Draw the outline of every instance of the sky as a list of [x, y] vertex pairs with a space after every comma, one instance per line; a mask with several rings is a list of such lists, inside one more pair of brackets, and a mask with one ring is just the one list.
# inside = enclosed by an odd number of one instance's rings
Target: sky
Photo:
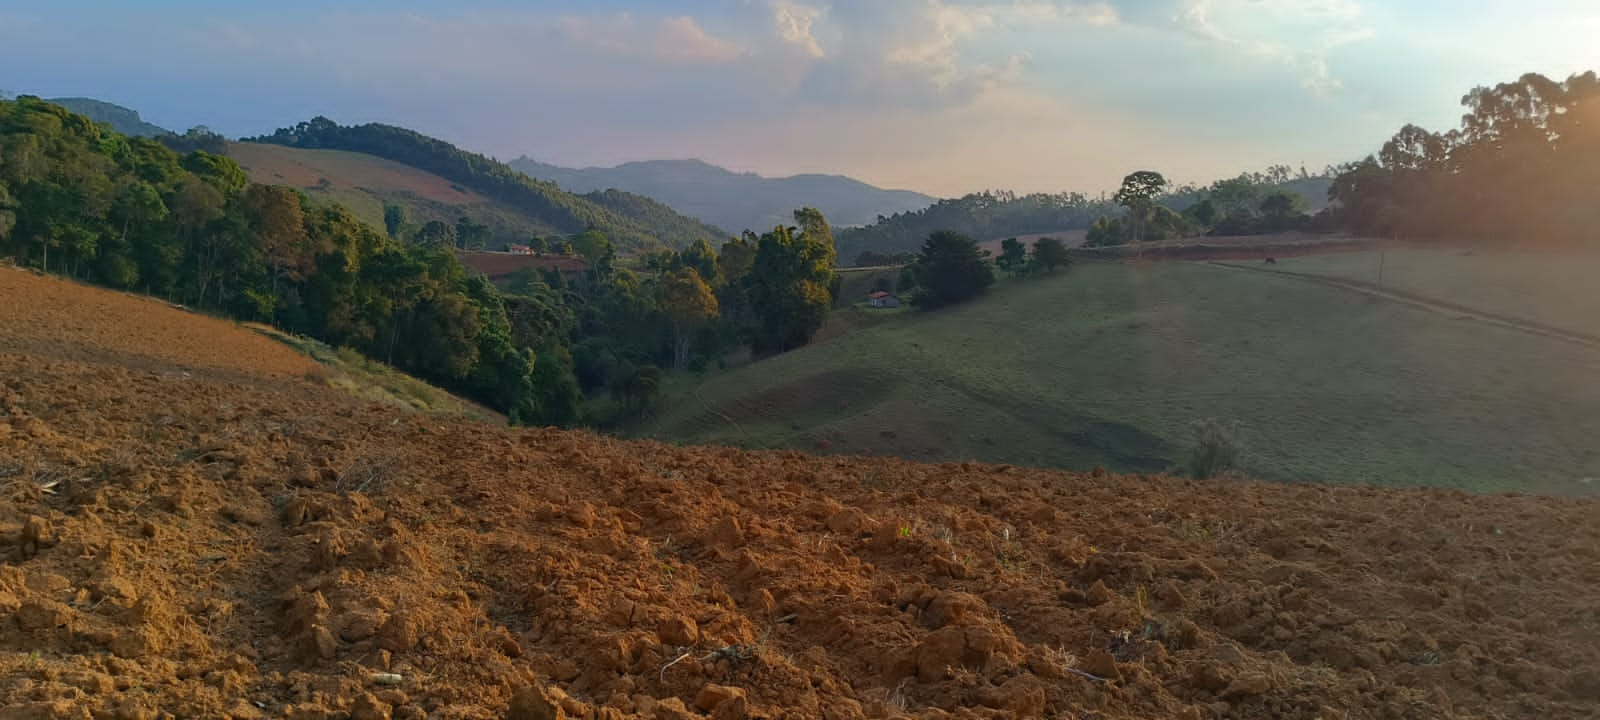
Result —
[[0, 90], [44, 96], [88, 96], [135, 108], [149, 121], [179, 131], [201, 124], [233, 137], [263, 134], [322, 114], [341, 123], [383, 122], [407, 127], [504, 160], [523, 155], [570, 167], [689, 157], [769, 176], [814, 172], [847, 174], [875, 184], [949, 197], [984, 189], [1101, 193], [1134, 169], [1154, 169], [1179, 182], [1204, 182], [1279, 163], [1315, 169], [1368, 155], [1406, 122], [1441, 130], [1457, 125], [1465, 92], [1537, 71], [1557, 79], [1599, 67], [1600, 2], [1589, 0], [511, 0], [277, 0], [271, 3], [186, 0], [40, 2], [0, 0]]

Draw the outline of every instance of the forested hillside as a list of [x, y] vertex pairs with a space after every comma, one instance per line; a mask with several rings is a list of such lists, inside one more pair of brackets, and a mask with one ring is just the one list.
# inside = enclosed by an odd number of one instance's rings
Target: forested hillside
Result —
[[34, 97], [0, 104], [0, 252], [31, 266], [116, 288], [140, 291], [246, 319], [264, 321], [364, 353], [494, 405], [519, 421], [558, 424], [576, 423], [577, 388], [565, 350], [573, 312], [541, 295], [503, 295], [482, 279], [468, 277], [448, 246], [401, 246], [339, 206], [315, 206], [293, 189], [251, 183], [231, 159], [197, 150], [182, 156], [151, 139], [129, 138]]
[[148, 137], [152, 138], [175, 134], [167, 129], [144, 121], [136, 110], [96, 99], [80, 97], [47, 99], [52, 103], [89, 118], [95, 122], [108, 124], [118, 132], [131, 137]]
[[932, 197], [911, 191], [882, 189], [846, 176], [815, 174], [770, 178], [750, 173], [738, 173], [698, 160], [666, 160], [631, 162], [609, 168], [565, 168], [523, 157], [509, 162], [510, 166], [535, 178], [550, 181], [577, 193], [616, 188], [656, 199], [683, 213], [725, 229], [763, 231], [789, 221], [790, 215], [796, 207], [813, 207], [823, 212], [837, 226], [864, 226], [881, 216], [921, 209], [936, 201]]
[[[960, 198], [941, 200], [923, 209], [881, 217], [869, 226], [840, 230], [839, 258], [848, 265], [872, 265], [888, 262], [895, 256], [913, 252], [934, 232], [949, 229], [982, 241], [1075, 230], [1091, 230], [1091, 244], [1115, 244], [1132, 240], [1126, 222], [1127, 208], [1114, 198], [1092, 199], [1081, 193], [1023, 194], [1001, 191], [974, 193]], [[1300, 216], [1317, 213], [1328, 207], [1328, 190], [1335, 172], [1333, 167], [1315, 175], [1302, 168], [1297, 172], [1281, 164], [1262, 171], [1245, 173], [1207, 185], [1169, 186], [1164, 179], [1144, 211], [1152, 216], [1146, 223], [1157, 231], [1143, 241], [1192, 234], [1237, 235], [1280, 231], [1293, 224], [1282, 220], [1283, 215]]]
[[680, 214], [659, 202], [626, 193], [592, 193], [580, 196], [565, 191], [553, 183], [536, 181], [491, 158], [462, 150], [449, 143], [402, 128], [380, 124], [341, 126], [322, 116], [250, 141], [314, 149], [331, 149], [365, 153], [415, 167], [440, 176], [467, 189], [519, 208], [565, 234], [578, 234], [591, 227], [605, 233], [625, 252], [662, 246], [682, 249], [698, 240], [719, 241], [727, 236], [719, 229]]
[[1479, 242], [1505, 246], [1532, 245], [1600, 245], [1600, 77], [1592, 71], [1558, 82], [1533, 72], [1507, 83], [1473, 89], [1461, 100], [1466, 111], [1459, 128], [1440, 133], [1407, 124], [1375, 155], [1349, 166], [1336, 179], [1330, 194], [1341, 204], [1340, 218], [1352, 231], [1414, 240]]
[[409, 245], [357, 218], [342, 206], [314, 204], [294, 188], [252, 183], [232, 159], [199, 150], [180, 155], [154, 139], [129, 138], [36, 97], [0, 103], [0, 254], [36, 268], [116, 288], [142, 292], [243, 319], [258, 321], [359, 351], [489, 404], [519, 422], [565, 426], [612, 419], [581, 416], [581, 391], [610, 392], [617, 400], [615, 412], [639, 412], [655, 396], [663, 367], [700, 367], [735, 344], [748, 343], [767, 353], [805, 345], [820, 326], [831, 300], [833, 242], [826, 219], [813, 209], [795, 213], [796, 232], [783, 229], [726, 241], [719, 250], [702, 239], [682, 252], [663, 251], [648, 259], [658, 272], [648, 279], [612, 265], [615, 250], [606, 234], [592, 228], [576, 235], [570, 245], [594, 264], [589, 277], [571, 286], [558, 274], [523, 273], [502, 289], [464, 271], [451, 245], [423, 229]]
[[545, 222], [505, 202], [496, 201], [436, 175], [414, 167], [364, 153], [335, 150], [312, 150], [270, 144], [237, 142], [226, 144], [226, 154], [240, 164], [254, 182], [292, 187], [318, 202], [342, 204], [367, 223], [384, 228], [390, 222], [395, 223], [395, 237], [402, 238], [434, 222], [453, 227], [464, 224], [462, 220], [488, 228], [480, 247], [467, 248], [499, 250], [510, 244], [531, 244], [534, 238], [547, 239], [559, 238], [559, 233]]
[[868, 251], [881, 255], [915, 252], [932, 232], [946, 230], [981, 239], [1052, 232], [1066, 229], [1087, 228], [1100, 216], [1112, 211], [1115, 206], [1107, 201], [1095, 200], [1079, 193], [1017, 195], [1010, 192], [981, 192], [954, 199], [941, 200], [926, 208], [879, 218], [872, 226], [842, 229], [838, 235], [838, 255], [844, 263], [855, 264], [861, 253]]

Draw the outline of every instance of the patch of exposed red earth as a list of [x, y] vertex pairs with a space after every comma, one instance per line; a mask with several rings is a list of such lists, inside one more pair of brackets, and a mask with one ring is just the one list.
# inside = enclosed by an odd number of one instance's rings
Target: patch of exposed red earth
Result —
[[1600, 505], [1591, 500], [1073, 474], [1001, 466], [945, 465], [621, 442], [581, 432], [515, 430], [399, 412], [347, 398], [307, 378], [308, 367], [262, 336], [150, 302], [0, 268], [0, 637], [0, 718], [889, 718], [1590, 718], [1600, 716]]

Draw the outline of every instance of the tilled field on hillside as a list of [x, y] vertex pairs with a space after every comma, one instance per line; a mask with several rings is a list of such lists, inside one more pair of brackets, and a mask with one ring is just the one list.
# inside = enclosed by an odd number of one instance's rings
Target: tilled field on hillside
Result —
[[[170, 307], [0, 270], [0, 488], [0, 718], [849, 718], [924, 717], [1197, 718], [1590, 718], [1600, 715], [1600, 503], [1583, 500], [1070, 474], [1000, 466], [916, 463], [619, 442], [577, 432], [508, 430], [359, 403], [320, 386], [265, 339], [221, 323], [206, 331], [210, 343], [139, 348], [138, 327], [95, 319], [137, 306], [148, 322], [179, 327], [190, 317]], [[49, 284], [52, 333], [11, 319]]]

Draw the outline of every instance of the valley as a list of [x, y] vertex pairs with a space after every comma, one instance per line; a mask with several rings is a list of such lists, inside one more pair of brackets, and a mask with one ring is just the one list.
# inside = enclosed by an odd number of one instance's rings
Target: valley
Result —
[[[1444, 486], [1475, 490], [1594, 494], [1600, 459], [1584, 450], [1600, 416], [1600, 377], [1592, 347], [1281, 275], [1184, 262], [1128, 263], [1085, 262], [1057, 275], [1004, 281], [989, 296], [964, 307], [887, 319], [800, 350], [673, 388], [657, 413], [632, 432], [676, 441], [1060, 467], [1085, 470], [1097, 464], [1128, 471], [1182, 470], [1193, 443], [1192, 423], [1207, 419], [1241, 422], [1245, 475], [1278, 480]], [[1408, 281], [1422, 288], [1501, 287], [1502, 296], [1476, 291], [1472, 302], [1501, 309], [1500, 297], [1519, 297], [1518, 308], [1566, 308], [1564, 298], [1582, 289], [1580, 272], [1565, 283], [1477, 267], [1474, 276], [1420, 250], [1393, 253], [1414, 258]], [[1275, 268], [1290, 272], [1360, 266], [1360, 252], [1282, 259]], [[889, 311], [853, 309], [864, 317]]]
[[1592, 598], [1600, 508], [1593, 500], [1474, 495], [1448, 490], [1194, 481], [1160, 476], [1059, 472], [970, 463], [935, 464], [617, 441], [584, 432], [505, 428], [356, 398], [325, 383], [310, 360], [259, 334], [151, 301], [0, 266], [0, 361], [8, 370], [0, 389], [0, 543], [0, 613], [0, 704], [17, 717], [198, 717], [589, 718], [1040, 717], [1092, 713], [1102, 718], [1315, 717], [1336, 708], [1353, 716], [1588, 718], [1600, 700]]
[[[157, 6], [94, 15], [111, 33], [45, 6], [0, 16], [0, 53], [61, 101], [0, 94], [0, 720], [813, 720], [1276, 720], [1587, 720], [1600, 715], [1600, 319], [1592, 269], [1600, 263], [1600, 75], [1526, 75], [1461, 96], [1460, 127], [1436, 132], [1408, 123], [1381, 145], [1345, 135], [1389, 116], [1347, 101], [1374, 88], [1423, 96], [1413, 77], [1342, 85], [1343, 64], [1295, 55], [1295, 91], [1243, 74], [1237, 83], [1120, 69], [1077, 69], [1072, 103], [1036, 82], [1033, 100], [1015, 94], [1034, 61], [1061, 66], [1072, 54], [1014, 53], [1005, 65], [972, 64], [972, 35], [1029, 42], [1018, 26], [1185, 54], [1208, 42], [1261, 52], [1218, 7], [1191, 7], [1172, 37], [1124, 9], [951, 3], [836, 5], [747, 4], [738, 19], [519, 10], [466, 6], [392, 14], [295, 8], [295, 44], [256, 31], [282, 14], [219, 7], [202, 23]], [[565, 157], [696, 152], [811, 168], [823, 162], [931, 188], [1121, 176], [1113, 191], [962, 190], [944, 198], [876, 188], [841, 174], [765, 178], [686, 159], [573, 170], [487, 152], [550, 147]], [[266, 134], [171, 133], [93, 94], [140, 98], [162, 122], [231, 97], [225, 122]], [[1372, 152], [1314, 173], [1302, 162], [1229, 176], [1223, 164], [1334, 147]], [[382, 122], [282, 121], [312, 108], [417, 123], [453, 140]], [[1157, 113], [1148, 93], [1177, 79], [1206, 102]], [[1356, 21], [1363, 12], [1294, 7], [1258, 17]], [[1357, 23], [1323, 37], [1323, 51], [1383, 33]], [[240, 57], [264, 74], [217, 82]], [[118, 43], [166, 42], [158, 61]], [[1516, 47], [1479, 36], [1453, 49]], [[1268, 96], [1293, 123], [1261, 111]]]

